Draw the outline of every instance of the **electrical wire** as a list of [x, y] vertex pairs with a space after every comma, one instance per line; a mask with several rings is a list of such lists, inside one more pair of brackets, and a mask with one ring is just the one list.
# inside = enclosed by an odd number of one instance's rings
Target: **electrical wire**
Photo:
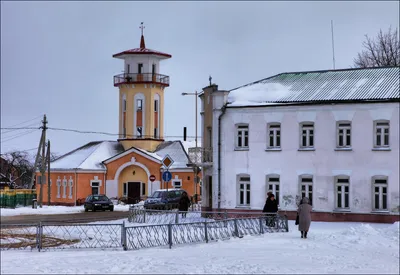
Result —
[[[1, 133], [1, 135], [7, 134], [7, 133], [19, 130], [20, 129], [15, 129], [7, 131]], [[38, 124], [39, 122], [35, 123], [29, 125], [24, 126], [27, 127], [33, 126]], [[41, 126], [37, 127], [40, 128], [40, 127]]]
[[18, 123], [14, 125], [7, 127], [10, 128], [26, 123], [32, 121], [41, 117], [43, 116], [38, 116], [34, 118], [20, 123]]
[[4, 140], [0, 141], [3, 143], [8, 141], [13, 140], [20, 137], [25, 136], [38, 130], [39, 129], [36, 129], [32, 130], [26, 131], [10, 137], [8, 137]]

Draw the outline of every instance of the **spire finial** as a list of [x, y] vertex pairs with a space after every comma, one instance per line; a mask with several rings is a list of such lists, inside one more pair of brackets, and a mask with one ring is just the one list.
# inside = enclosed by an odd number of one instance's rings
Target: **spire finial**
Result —
[[145, 27], [143, 24], [145, 23], [143, 22], [141, 22], [141, 26], [139, 27], [141, 30], [141, 35], [140, 48], [144, 49], [145, 47], [145, 43], [144, 38], [143, 31]]
[[210, 74], [209, 79], [210, 87], [212, 84], [212, 78]]

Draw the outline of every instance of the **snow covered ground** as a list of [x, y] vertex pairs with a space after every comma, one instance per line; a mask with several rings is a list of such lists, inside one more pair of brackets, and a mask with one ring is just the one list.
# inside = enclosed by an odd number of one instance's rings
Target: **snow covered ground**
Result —
[[[39, 215], [58, 214], [62, 214], [77, 213], [84, 212], [84, 206], [47, 206], [43, 205], [43, 208], [38, 207], [36, 210], [31, 207], [21, 207], [13, 209], [4, 208], [0, 208], [1, 216], [6, 216], [29, 215]], [[114, 211], [129, 211], [129, 205], [114, 205]]]
[[160, 274], [227, 274], [296, 273], [334, 273], [338, 274], [351, 273], [365, 274], [369, 273], [390, 274], [398, 274], [399, 268], [399, 223], [391, 224], [333, 223], [314, 222], [311, 227], [308, 239], [301, 239], [293, 221], [290, 221], [290, 233], [280, 233], [266, 234], [259, 236], [246, 236], [241, 239], [234, 239], [212, 243], [176, 246], [170, 250], [165, 248], [155, 248], [132, 251], [81, 251], [77, 250], [36, 252], [20, 251], [1, 251], [1, 274], [11, 273], [16, 274], [37, 274], [41, 273], [54, 274], [75, 274], [90, 273], [105, 274], [109, 273], [116, 274], [127, 273], [142, 274], [147, 273]]

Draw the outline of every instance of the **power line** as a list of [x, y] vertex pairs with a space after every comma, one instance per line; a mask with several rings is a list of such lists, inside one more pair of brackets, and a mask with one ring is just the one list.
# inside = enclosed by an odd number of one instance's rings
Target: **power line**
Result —
[[1, 141], [2, 143], [15, 139], [20, 137], [25, 136], [33, 132], [37, 131], [37, 129], [32, 130], [26, 131], [10, 137], [6, 138], [6, 139]]
[[[16, 131], [19, 129], [14, 129], [12, 130], [6, 131], [2, 133], [3, 134], [1, 135], [6, 134], [10, 132]], [[37, 123], [32, 123], [34, 124], [26, 125], [25, 127], [33, 126], [39, 124]], [[6, 129], [5, 127], [4, 129]]]
[[7, 127], [9, 128], [14, 127], [20, 125], [34, 120], [42, 117], [43, 116], [38, 116], [34, 118], [20, 123]]
[[[63, 131], [79, 133], [84, 134], [97, 134], [113, 136], [122, 136], [119, 134], [105, 132], [95, 131], [85, 131], [73, 129], [61, 128], [48, 127], [47, 129], [50, 130], [59, 131]], [[33, 127], [26, 127], [14, 128], [8, 127], [6, 128], [0, 128], [3, 129], [41, 129], [42, 127], [35, 128]], [[184, 136], [162, 136], [165, 138], [181, 138]], [[141, 138], [154, 138], [154, 136], [150, 135], [142, 135]], [[126, 138], [131, 138], [138, 137], [137, 135], [126, 135]], [[187, 138], [195, 138], [195, 136], [187, 136]], [[196, 137], [201, 139], [201, 136]]]

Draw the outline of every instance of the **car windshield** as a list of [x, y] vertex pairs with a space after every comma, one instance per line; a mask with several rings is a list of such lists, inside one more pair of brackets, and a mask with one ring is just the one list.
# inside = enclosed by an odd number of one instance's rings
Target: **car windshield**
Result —
[[162, 196], [162, 192], [158, 191], [155, 191], [151, 197], [152, 198], [161, 198]]
[[107, 201], [109, 200], [107, 196], [101, 195], [96, 195], [92, 197], [92, 200], [95, 201]]

